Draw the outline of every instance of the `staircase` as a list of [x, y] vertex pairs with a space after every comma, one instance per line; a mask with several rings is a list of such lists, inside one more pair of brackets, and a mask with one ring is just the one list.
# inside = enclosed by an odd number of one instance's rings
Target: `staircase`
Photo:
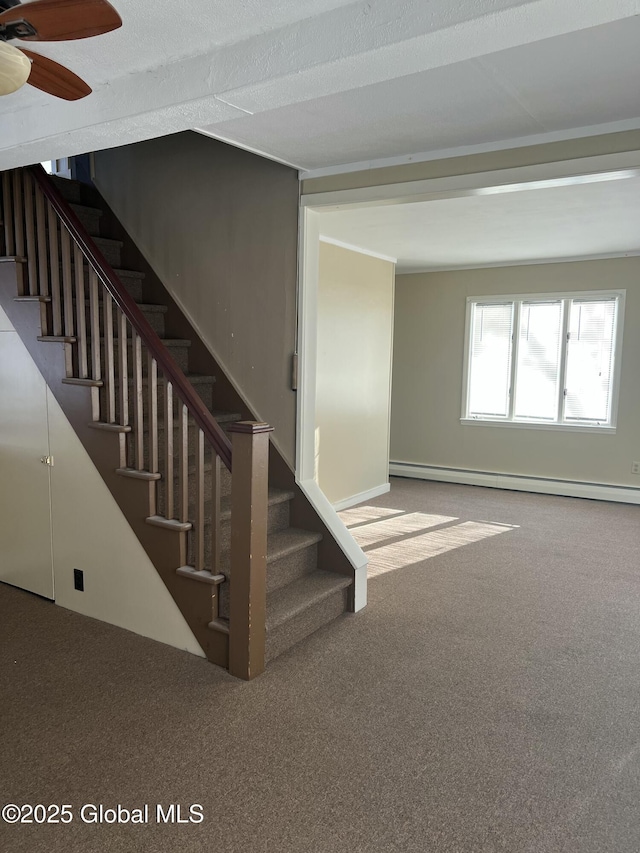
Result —
[[9, 315], [210, 660], [247, 679], [260, 673], [268, 662], [352, 607], [353, 571], [295, 485], [293, 476], [268, 440], [269, 426], [257, 423], [167, 293], [140, 257], [139, 269], [124, 269], [123, 259], [139, 258], [138, 252], [94, 189], [70, 180], [50, 178], [38, 166], [2, 175], [4, 255], [0, 260], [0, 302]]

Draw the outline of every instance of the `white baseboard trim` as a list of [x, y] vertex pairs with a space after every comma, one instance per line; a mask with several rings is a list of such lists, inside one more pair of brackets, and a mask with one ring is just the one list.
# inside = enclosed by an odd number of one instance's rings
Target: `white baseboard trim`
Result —
[[367, 571], [368, 559], [320, 488], [315, 480], [295, 480], [334, 537], [334, 539], [354, 568], [354, 612], [357, 612], [365, 607], [367, 602]]
[[390, 491], [390, 483], [386, 483], [355, 495], [333, 504], [333, 508], [338, 512], [349, 508], [355, 505], [374, 498], [386, 493]]
[[488, 472], [457, 469], [403, 462], [391, 462], [389, 467], [390, 475], [403, 477], [480, 486], [509, 490], [513, 490], [555, 495], [634, 504], [640, 504], [640, 488], [546, 478], [541, 478]]

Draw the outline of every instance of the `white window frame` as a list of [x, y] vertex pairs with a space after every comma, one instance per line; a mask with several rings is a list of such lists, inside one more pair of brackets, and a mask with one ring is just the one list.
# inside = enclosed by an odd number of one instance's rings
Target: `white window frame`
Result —
[[[616, 432], [622, 354], [622, 339], [626, 290], [570, 291], [548, 293], [518, 294], [504, 294], [489, 296], [467, 297], [465, 325], [461, 423], [466, 425], [493, 426], [512, 428], [539, 429], [612, 434]], [[587, 422], [571, 421], [542, 422], [537, 420], [515, 419], [513, 411], [517, 378], [516, 373], [520, 308], [523, 302], [545, 302], [563, 300], [563, 321], [559, 392], [559, 418], [563, 417], [568, 344], [569, 306], [571, 300], [594, 299], [614, 299], [618, 300], [614, 330], [614, 343], [611, 394], [610, 421], [606, 424], [591, 424]], [[471, 337], [471, 326], [474, 304], [501, 303], [515, 302], [512, 344], [509, 397], [509, 415], [505, 418], [469, 416]]]

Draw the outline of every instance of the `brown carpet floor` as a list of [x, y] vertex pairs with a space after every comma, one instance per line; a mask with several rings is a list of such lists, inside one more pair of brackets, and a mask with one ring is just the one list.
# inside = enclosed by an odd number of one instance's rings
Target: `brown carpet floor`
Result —
[[[384, 853], [501, 851], [516, 853], [637, 853], [640, 846], [640, 507], [394, 479], [391, 493], [371, 502], [370, 521], [416, 513], [448, 517], [448, 521], [410, 519], [408, 533], [388, 526], [369, 536], [372, 551], [413, 536], [423, 539], [405, 554], [404, 567], [389, 569], [389, 551], [373, 555], [368, 608], [357, 615], [346, 615], [274, 662], [264, 676], [246, 685], [202, 660], [60, 608], [13, 588], [0, 585], [0, 798], [3, 803], [72, 804], [75, 818], [70, 825], [0, 825], [0, 849], [5, 853], [64, 851], [263, 853]], [[204, 820], [201, 824], [157, 825], [152, 809], [149, 825], [86, 825], [77, 814], [84, 803], [140, 808], [143, 804], [203, 804]], [[497, 528], [498, 534], [470, 538], [442, 531], [468, 522], [462, 531]], [[419, 548], [434, 556], [416, 563]]]

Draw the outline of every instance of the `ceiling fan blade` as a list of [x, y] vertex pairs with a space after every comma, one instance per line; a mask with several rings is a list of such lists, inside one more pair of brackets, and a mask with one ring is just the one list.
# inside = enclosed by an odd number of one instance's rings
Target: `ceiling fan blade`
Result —
[[36, 0], [7, 9], [0, 14], [0, 27], [9, 25], [9, 37], [30, 41], [57, 41], [79, 39], [96, 36], [116, 29], [122, 25], [122, 21], [117, 11], [105, 0]]
[[87, 83], [64, 66], [48, 58], [23, 48], [22, 52], [32, 61], [31, 72], [27, 81], [31, 85], [47, 93], [69, 101], [77, 100], [90, 94], [92, 90]]

